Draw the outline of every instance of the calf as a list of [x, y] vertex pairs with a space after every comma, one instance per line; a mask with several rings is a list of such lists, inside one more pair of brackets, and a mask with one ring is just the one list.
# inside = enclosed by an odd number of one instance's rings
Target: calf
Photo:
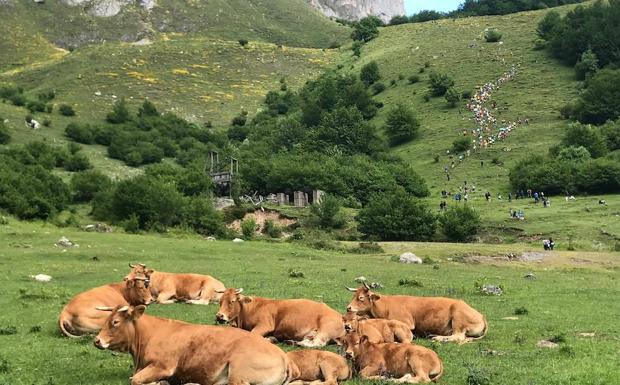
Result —
[[341, 315], [325, 304], [303, 299], [276, 300], [258, 297], [241, 296], [243, 289], [227, 289], [223, 294], [220, 303], [220, 308], [216, 316], [216, 321], [220, 323], [227, 323], [263, 336], [270, 336], [279, 341], [286, 340], [294, 342], [294, 344], [306, 347], [320, 347], [343, 336], [345, 332]]
[[346, 357], [353, 360], [361, 378], [365, 380], [390, 380], [395, 382], [422, 383], [436, 382], [443, 375], [443, 363], [435, 352], [427, 348], [413, 344], [387, 343], [371, 343], [367, 337], [354, 333], [348, 333], [343, 342]]
[[148, 287], [149, 283], [148, 278], [137, 276], [120, 283], [115, 283], [95, 288], [79, 294], [72, 299], [63, 309], [59, 317], [59, 326], [62, 333], [69, 337], [79, 337], [80, 335], [98, 332], [103, 326], [109, 314], [95, 309], [98, 307], [109, 307], [131, 305], [149, 304], [153, 302], [153, 298]]
[[131, 385], [139, 385], [167, 381], [174, 383], [197, 383], [203, 385], [281, 385], [287, 383], [292, 373], [288, 357], [281, 349], [256, 335], [234, 328], [190, 324], [183, 322], [144, 315], [145, 306], [125, 307], [99, 309], [111, 311], [101, 331], [93, 341], [97, 348], [129, 353], [133, 357], [134, 369]]
[[487, 322], [484, 316], [463, 301], [441, 297], [423, 297], [388, 295], [381, 295], [371, 291], [369, 287], [365, 285], [357, 289], [347, 288], [355, 293], [346, 310], [360, 314], [366, 314], [373, 318], [381, 318], [401, 321], [406, 324], [409, 329], [420, 335], [433, 335], [435, 340], [444, 342], [453, 341], [462, 343], [483, 337], [487, 331]]
[[346, 359], [332, 352], [319, 350], [308, 349], [304, 350], [291, 351], [287, 353], [292, 370], [291, 385], [303, 385], [309, 383], [313, 385], [337, 385], [338, 381], [343, 381], [351, 378], [351, 372], [347, 363]]
[[151, 282], [150, 289], [157, 302], [161, 304], [167, 304], [182, 301], [192, 304], [208, 304], [211, 302], [218, 302], [221, 296], [220, 292], [226, 289], [223, 283], [209, 275], [169, 273], [147, 269], [144, 264], [139, 264], [135, 265], [129, 264], [132, 270], [125, 278], [130, 278], [136, 275], [143, 275], [148, 276]]
[[413, 334], [407, 325], [402, 322], [397, 320], [377, 319], [369, 319], [364, 316], [360, 316], [352, 312], [348, 312], [343, 317], [344, 326], [347, 333], [354, 332], [367, 336], [370, 341], [374, 343], [396, 342], [409, 343], [413, 338]]

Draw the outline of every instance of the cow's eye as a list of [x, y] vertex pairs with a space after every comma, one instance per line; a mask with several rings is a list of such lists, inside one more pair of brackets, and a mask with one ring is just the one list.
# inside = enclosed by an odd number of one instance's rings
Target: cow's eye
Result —
[[362, 296], [360, 296], [359, 299], [362, 303], [364, 301], [364, 297]]
[[235, 303], [237, 301], [235, 300], [231, 300], [231, 303]]
[[120, 321], [118, 320], [113, 320], [112, 325], [115, 327], [119, 325]]

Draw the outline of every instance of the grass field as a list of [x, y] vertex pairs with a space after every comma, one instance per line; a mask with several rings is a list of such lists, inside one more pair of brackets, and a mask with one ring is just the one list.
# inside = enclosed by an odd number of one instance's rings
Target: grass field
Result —
[[[208, 242], [195, 236], [98, 234], [34, 223], [11, 221], [0, 227], [0, 239], [5, 246], [0, 252], [0, 279], [2, 290], [0, 324], [0, 384], [126, 384], [131, 373], [130, 356], [98, 351], [87, 337], [77, 340], [62, 339], [57, 330], [57, 316], [68, 299], [80, 291], [120, 279], [128, 269], [126, 263], [140, 261], [163, 271], [209, 273], [219, 278], [229, 287], [244, 287], [247, 293], [278, 298], [301, 297], [323, 301], [342, 312], [351, 297], [343, 286], [355, 286], [354, 278], [361, 275], [386, 286], [382, 292], [421, 295], [439, 295], [462, 298], [486, 315], [490, 325], [488, 336], [480, 341], [465, 345], [432, 345], [423, 339], [416, 342], [437, 350], [446, 365], [442, 384], [466, 384], [470, 371], [481, 370], [491, 376], [492, 384], [512, 385], [535, 384], [589, 385], [617, 384], [620, 379], [620, 344], [615, 327], [620, 312], [615, 304], [620, 293], [619, 271], [620, 259], [617, 254], [556, 251], [545, 256], [542, 262], [466, 263], [460, 257], [473, 254], [491, 255], [532, 250], [528, 245], [383, 244], [386, 253], [374, 255], [358, 255], [317, 251], [286, 243], [248, 242], [237, 244], [227, 241]], [[147, 313], [212, 325], [217, 306], [152, 305]], [[432, 263], [414, 266], [395, 263], [393, 258], [403, 251], [414, 251], [418, 256], [432, 258]], [[502, 296], [483, 296], [476, 291], [475, 283], [500, 285], [505, 289]], [[76, 241], [81, 247], [64, 251], [52, 245], [62, 234]], [[559, 349], [542, 349], [535, 346], [537, 341], [554, 336], [564, 339]], [[51, 283], [39, 283], [27, 277], [39, 273], [51, 274]], [[400, 279], [418, 280], [423, 287], [399, 286]], [[288, 272], [291, 268], [303, 271], [306, 278], [290, 278]], [[515, 308], [525, 307], [529, 314], [514, 316]], [[534, 273], [536, 280], [524, 279], [526, 273]], [[594, 333], [594, 337], [583, 337], [578, 333]]]

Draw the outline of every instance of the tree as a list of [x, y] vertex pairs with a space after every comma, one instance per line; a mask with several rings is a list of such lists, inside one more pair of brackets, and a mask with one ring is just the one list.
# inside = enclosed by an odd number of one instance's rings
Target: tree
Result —
[[353, 31], [351, 37], [353, 40], [367, 42], [377, 37], [379, 33], [378, 28], [384, 24], [380, 19], [375, 16], [368, 16], [358, 21], [353, 24]]
[[577, 147], [573, 146], [569, 146], [560, 150], [557, 157], [560, 160], [567, 161], [575, 163], [582, 163], [591, 159], [591, 155], [589, 151], [585, 147], [581, 146]]
[[402, 104], [398, 104], [393, 109], [389, 111], [386, 119], [385, 130], [391, 145], [393, 146], [408, 142], [414, 138], [420, 125], [413, 111]]
[[345, 220], [341, 212], [341, 203], [339, 199], [330, 195], [325, 195], [320, 203], [315, 203], [311, 205], [312, 222], [316, 223], [316, 226], [325, 229], [332, 229], [344, 227]]
[[578, 147], [583, 146], [591, 155], [594, 158], [603, 157], [607, 152], [606, 141], [600, 129], [587, 125], [576, 123], [568, 125], [561, 143], [565, 147], [571, 147], [569, 146]]
[[10, 142], [11, 138], [11, 136], [9, 130], [6, 126], [2, 117], [0, 117], [0, 144], [6, 144]]
[[445, 98], [447, 102], [449, 107], [454, 108], [458, 103], [461, 99], [461, 93], [454, 87], [450, 87], [447, 91], [445, 95]]
[[481, 220], [478, 213], [468, 205], [459, 205], [450, 209], [438, 218], [443, 233], [450, 242], [465, 242], [472, 239], [478, 232], [481, 226]]
[[575, 66], [576, 75], [579, 80], [584, 80], [590, 77], [599, 70], [598, 59], [594, 53], [589, 49], [583, 53], [579, 62]]
[[108, 113], [106, 117], [107, 121], [114, 124], [119, 124], [127, 122], [130, 118], [130, 113], [127, 106], [125, 99], [123, 97], [114, 103], [112, 112]]
[[383, 241], [410, 241], [429, 240], [434, 236], [436, 228], [436, 218], [424, 203], [409, 195], [401, 187], [397, 189], [379, 194], [373, 196], [365, 207], [359, 212], [358, 219], [360, 231], [370, 237], [377, 238]]
[[574, 113], [581, 123], [603, 124], [609, 120], [617, 120], [620, 116], [620, 70], [604, 69], [597, 72], [587, 83], [587, 87], [581, 94], [575, 109]]
[[444, 96], [449, 89], [454, 86], [455, 82], [451, 77], [446, 74], [436, 73], [438, 72], [433, 72], [430, 74], [431, 92], [432, 96], [438, 97], [440, 96]]
[[150, 100], [146, 99], [145, 99], [142, 105], [139, 109], [138, 111], [138, 115], [139, 117], [148, 116], [159, 116], [159, 112], [155, 106]]
[[502, 35], [498, 30], [494, 29], [489, 29], [489, 30], [485, 32], [485, 38], [486, 42], [492, 43], [493, 42], [498, 42], [502, 39]]
[[560, 24], [561, 18], [560, 14], [555, 11], [549, 11], [545, 16], [540, 22], [537, 27], [536, 31], [539, 37], [545, 40], [549, 40], [553, 33], [554, 28]]
[[392, 17], [389, 23], [389, 25], [397, 25], [409, 23], [410, 21], [408, 17], [404, 15], [397, 15]]
[[371, 61], [362, 67], [360, 73], [360, 79], [366, 86], [370, 86], [381, 78], [378, 65], [376, 61]]
[[96, 170], [89, 170], [73, 174], [71, 181], [71, 188], [73, 192], [73, 199], [77, 202], [87, 202], [92, 200], [96, 194], [112, 186], [112, 182], [109, 177]]

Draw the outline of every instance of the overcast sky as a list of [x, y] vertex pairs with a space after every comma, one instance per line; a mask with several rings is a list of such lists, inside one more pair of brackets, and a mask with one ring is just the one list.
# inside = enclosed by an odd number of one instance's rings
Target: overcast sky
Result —
[[456, 9], [462, 2], [462, 0], [405, 0], [405, 5], [407, 14], [410, 15], [418, 12], [422, 10], [452, 11]]

